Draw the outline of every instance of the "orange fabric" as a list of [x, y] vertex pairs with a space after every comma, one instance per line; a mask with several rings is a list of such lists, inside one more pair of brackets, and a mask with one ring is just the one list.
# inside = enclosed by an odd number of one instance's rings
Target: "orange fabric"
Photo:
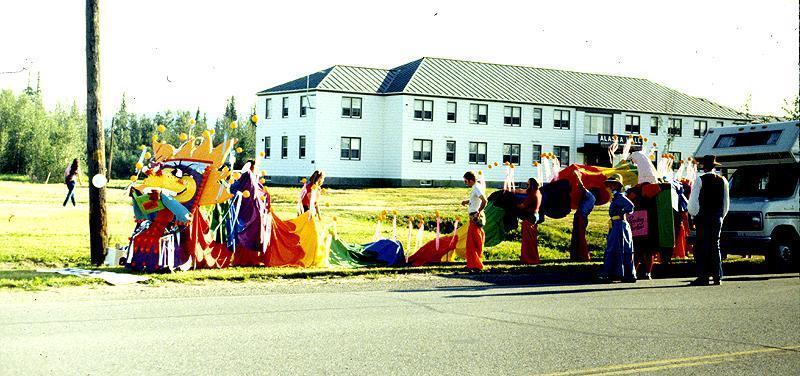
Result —
[[295, 233], [296, 225], [289, 221], [283, 221], [273, 213], [269, 213], [272, 217], [272, 225], [270, 241], [266, 255], [265, 262], [267, 266], [303, 266], [302, 261], [305, 256], [306, 251], [301, 246], [299, 236]]
[[482, 262], [483, 256], [483, 249], [485, 237], [485, 233], [483, 229], [477, 226], [470, 220], [467, 236], [466, 252], [467, 268], [472, 269], [477, 269], [481, 270], [485, 267]]
[[538, 225], [523, 219], [521, 226], [521, 248], [520, 261], [524, 264], [540, 264], [540, 259], [538, 249]]
[[684, 259], [687, 257], [688, 247], [686, 239], [688, 235], [688, 212], [681, 212], [679, 221], [678, 230], [676, 233], [675, 245], [673, 249], [673, 257]]
[[447, 253], [454, 250], [459, 242], [457, 236], [445, 236], [440, 238], [440, 248], [436, 250], [435, 240], [432, 240], [423, 245], [420, 249], [408, 258], [408, 264], [415, 266], [422, 266], [431, 263], [440, 262]]

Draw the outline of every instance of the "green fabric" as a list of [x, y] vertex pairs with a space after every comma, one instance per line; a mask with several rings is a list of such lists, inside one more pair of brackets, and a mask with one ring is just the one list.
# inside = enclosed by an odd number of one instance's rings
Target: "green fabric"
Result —
[[226, 243], [229, 235], [228, 232], [228, 227], [224, 223], [219, 225], [228, 218], [223, 218], [228, 212], [230, 205], [227, 201], [222, 203], [216, 204], [212, 207], [210, 215], [210, 227], [211, 231], [214, 231], [214, 240], [220, 243]]
[[658, 246], [662, 248], [670, 248], [674, 247], [674, 222], [672, 206], [671, 190], [667, 189], [662, 191], [655, 196], [658, 228]]
[[364, 246], [359, 244], [345, 244], [336, 238], [333, 238], [331, 242], [329, 257], [329, 264], [345, 267], [354, 268], [369, 266], [375, 266], [384, 265], [384, 263], [380, 261], [365, 257], [363, 256]]
[[484, 211], [486, 218], [486, 225], [484, 226], [485, 238], [484, 247], [491, 247], [497, 245], [503, 241], [505, 233], [504, 230], [504, 224], [503, 219], [505, 215], [505, 210], [496, 206], [490, 202], [487, 205]]

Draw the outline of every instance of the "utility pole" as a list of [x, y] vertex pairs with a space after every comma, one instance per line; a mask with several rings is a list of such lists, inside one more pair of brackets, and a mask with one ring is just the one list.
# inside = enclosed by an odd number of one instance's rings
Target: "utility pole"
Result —
[[101, 265], [104, 260], [104, 256], [107, 245], [107, 223], [105, 197], [105, 187], [98, 188], [91, 184], [92, 177], [98, 174], [106, 175], [105, 168], [105, 160], [104, 137], [102, 122], [101, 101], [100, 50], [100, 17], [99, 0], [86, 0], [86, 51], [87, 85], [87, 160], [89, 180], [89, 218], [91, 261], [93, 265]]

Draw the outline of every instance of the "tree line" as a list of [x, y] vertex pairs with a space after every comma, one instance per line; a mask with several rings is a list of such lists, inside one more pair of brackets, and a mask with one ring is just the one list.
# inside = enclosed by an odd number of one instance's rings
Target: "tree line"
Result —
[[[9, 90], [0, 90], [0, 174], [21, 174], [36, 182], [59, 182], [63, 180], [64, 171], [74, 158], [78, 158], [84, 172], [86, 155], [86, 122], [85, 109], [79, 109], [76, 103], [68, 107], [58, 105], [52, 110], [47, 110], [43, 104], [40, 89], [28, 88], [18, 95]], [[243, 151], [237, 155], [236, 168], [240, 167], [247, 159], [255, 157], [255, 125], [251, 120], [252, 113], [242, 118], [237, 114], [234, 96], [227, 99], [224, 115], [210, 125], [206, 113], [200, 111], [168, 110], [154, 114], [137, 114], [129, 111], [126, 97], [123, 96], [118, 110], [114, 115], [110, 124], [105, 124], [106, 158], [111, 160], [110, 178], [126, 179], [135, 173], [135, 165], [141, 153], [140, 145], [150, 147], [153, 134], [158, 134], [159, 138], [177, 146], [183, 142], [180, 138], [181, 134], [198, 137], [204, 130], [213, 129], [216, 142], [220, 142], [225, 135], [239, 140], [235, 146]], [[157, 132], [160, 125], [166, 129], [164, 133]]]

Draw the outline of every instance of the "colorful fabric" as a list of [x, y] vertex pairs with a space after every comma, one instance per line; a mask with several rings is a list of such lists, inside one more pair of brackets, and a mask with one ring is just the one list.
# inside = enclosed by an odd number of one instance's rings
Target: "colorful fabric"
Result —
[[375, 242], [362, 245], [345, 243], [339, 239], [334, 237], [331, 242], [330, 247], [330, 264], [335, 266], [355, 268], [371, 266], [400, 266], [405, 264], [405, 258], [402, 245], [399, 242], [387, 239], [381, 239]]
[[482, 270], [484, 267], [483, 262], [483, 250], [485, 237], [484, 230], [476, 225], [472, 222], [469, 222], [468, 228], [466, 250], [466, 267], [469, 269], [475, 269]]
[[623, 219], [612, 220], [610, 229], [607, 236], [607, 243], [604, 255], [603, 275], [613, 278], [635, 279], [635, 271], [633, 263], [633, 251], [632, 234], [628, 222], [624, 219], [624, 215], [632, 212], [634, 207], [631, 201], [627, 199], [623, 193], [615, 191], [609, 207], [609, 215], [611, 218], [618, 217]]
[[521, 243], [520, 262], [524, 264], [540, 264], [540, 259], [538, 249], [538, 225], [534, 222], [523, 220], [521, 223]]

